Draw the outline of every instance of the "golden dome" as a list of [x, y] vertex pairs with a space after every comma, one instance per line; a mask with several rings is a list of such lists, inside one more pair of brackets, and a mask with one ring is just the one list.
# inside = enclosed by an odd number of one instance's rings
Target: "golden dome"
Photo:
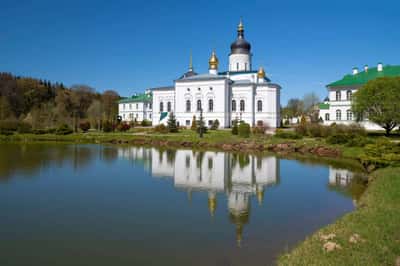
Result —
[[263, 68], [264, 67], [260, 67], [257, 74], [258, 78], [265, 78], [265, 72]]
[[215, 53], [215, 51], [213, 51], [211, 56], [209, 60], [209, 68], [212, 69], [218, 69], [218, 66], [219, 62], [217, 57]]

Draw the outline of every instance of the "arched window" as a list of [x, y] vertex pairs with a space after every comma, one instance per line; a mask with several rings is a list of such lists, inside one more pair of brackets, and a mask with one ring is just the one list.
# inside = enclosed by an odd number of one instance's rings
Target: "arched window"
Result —
[[245, 111], [245, 101], [244, 100], [240, 100], [240, 111]]
[[171, 112], [171, 102], [167, 102], [167, 112]]
[[352, 91], [351, 90], [347, 90], [346, 94], [347, 98], [347, 100], [351, 101], [352, 99]]
[[353, 114], [351, 110], [347, 110], [346, 114], [347, 112], [347, 120], [353, 120]]
[[191, 102], [192, 101], [188, 100], [186, 102], [186, 112], [191, 112]]
[[161, 113], [162, 111], [163, 113], [164, 107], [164, 106], [163, 102], [160, 102], [160, 109], [159, 107]]
[[213, 100], [211, 99], [209, 99], [208, 104], [208, 110], [209, 112], [213, 112]]
[[201, 100], [197, 100], [197, 111], [201, 111], [202, 107], [201, 102]]
[[236, 101], [234, 100], [232, 100], [232, 111], [236, 111]]
[[263, 101], [259, 100], [257, 102], [257, 110], [258, 112], [262, 112], [262, 102]]
[[237, 65], [237, 72], [239, 69], [239, 63], [237, 63], [236, 67]]
[[325, 116], [325, 121], [329, 121], [330, 120], [330, 116], [329, 113], [326, 113]]
[[341, 99], [341, 91], [339, 90], [337, 91], [336, 92], [336, 101], [340, 101]]
[[341, 110], [336, 110], [336, 120], [340, 121], [341, 119]]

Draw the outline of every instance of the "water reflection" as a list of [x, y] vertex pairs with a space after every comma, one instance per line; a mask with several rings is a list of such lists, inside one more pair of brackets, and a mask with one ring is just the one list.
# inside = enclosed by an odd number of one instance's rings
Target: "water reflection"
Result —
[[[280, 159], [273, 156], [257, 156], [240, 153], [232, 153], [209, 151], [175, 150], [159, 150], [154, 148], [120, 147], [117, 152], [120, 157], [142, 163], [144, 167], [153, 177], [173, 179], [175, 188], [186, 191], [190, 202], [193, 192], [199, 191], [208, 195], [208, 207], [210, 215], [214, 216], [218, 207], [217, 194], [225, 194], [227, 199], [227, 208], [230, 222], [236, 226], [236, 239], [239, 247], [242, 241], [244, 226], [249, 223], [251, 207], [251, 198], [256, 196], [259, 206], [263, 204], [265, 192], [268, 188], [279, 184]], [[354, 175], [350, 170], [329, 167], [328, 184], [329, 188], [351, 197], [353, 192], [346, 189], [351, 186]]]

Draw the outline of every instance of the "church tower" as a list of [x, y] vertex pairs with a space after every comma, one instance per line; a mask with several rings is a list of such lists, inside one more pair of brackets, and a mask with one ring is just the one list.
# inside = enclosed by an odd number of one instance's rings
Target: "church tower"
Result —
[[236, 41], [231, 44], [231, 52], [229, 56], [229, 71], [251, 71], [252, 68], [251, 63], [251, 59], [252, 55], [250, 51], [251, 47], [250, 43], [244, 39], [244, 27], [241, 19], [237, 31], [237, 37]]

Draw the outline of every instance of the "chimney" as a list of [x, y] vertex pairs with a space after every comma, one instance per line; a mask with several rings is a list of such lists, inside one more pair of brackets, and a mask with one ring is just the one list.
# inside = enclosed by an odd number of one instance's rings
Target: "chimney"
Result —
[[353, 76], [354, 75], [357, 75], [358, 73], [359, 72], [357, 67], [354, 67], [352, 71]]
[[367, 72], [368, 72], [368, 65], [365, 65], [364, 67], [364, 71]]
[[383, 64], [382, 63], [378, 63], [377, 67], [377, 71], [379, 72], [383, 71]]

